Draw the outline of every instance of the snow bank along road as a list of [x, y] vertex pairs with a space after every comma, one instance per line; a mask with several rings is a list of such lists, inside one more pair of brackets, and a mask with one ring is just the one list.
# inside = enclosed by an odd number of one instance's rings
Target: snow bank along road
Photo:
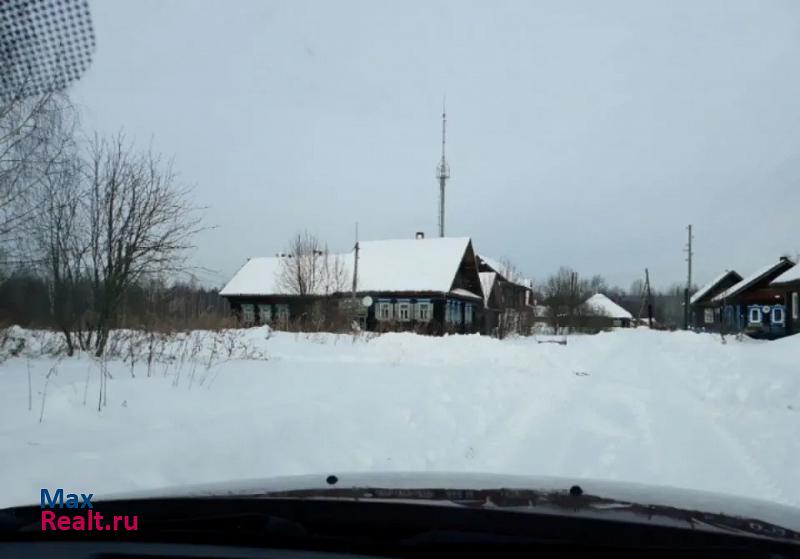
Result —
[[[759, 498], [800, 506], [800, 336], [773, 342], [722, 340], [712, 335], [631, 330], [570, 338], [568, 345], [538, 344], [534, 338], [499, 340], [478, 336], [424, 337], [408, 334], [389, 334], [367, 340], [344, 336], [277, 333], [267, 340], [264, 328], [233, 332], [241, 352], [215, 361], [206, 355], [183, 357], [151, 365], [151, 378], [140, 358], [131, 374], [130, 362], [108, 362], [107, 405], [98, 413], [100, 365], [90, 358], [32, 357], [35, 333], [15, 330], [29, 341], [23, 354], [0, 363], [0, 507], [38, 501], [40, 487], [61, 487], [99, 494], [172, 485], [283, 475], [353, 471], [454, 471], [590, 477], [701, 489]], [[196, 344], [207, 346], [210, 333], [194, 333]], [[241, 358], [243, 353], [267, 355], [268, 360]], [[31, 368], [32, 402], [29, 412], [28, 372]]]

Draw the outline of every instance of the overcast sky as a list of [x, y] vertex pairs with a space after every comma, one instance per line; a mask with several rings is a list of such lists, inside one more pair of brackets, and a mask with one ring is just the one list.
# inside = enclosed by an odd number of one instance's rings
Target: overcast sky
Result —
[[173, 156], [182, 181], [195, 186], [196, 202], [207, 207], [207, 222], [216, 227], [199, 237], [194, 263], [218, 271], [206, 279], [221, 286], [249, 257], [275, 254], [298, 229], [311, 229], [338, 251], [352, 247], [355, 221], [364, 240], [410, 237], [417, 231], [436, 234], [441, 102], [447, 94], [449, 160], [452, 174], [447, 197], [447, 235], [472, 237], [477, 252], [514, 261], [526, 274], [541, 280], [563, 264], [627, 287], [647, 266], [657, 287], [685, 280], [686, 224], [695, 226], [695, 277], [699, 284], [731, 266], [744, 274], [800, 247], [800, 3], [792, 1], [548, 2], [315, 1], [92, 1], [98, 49], [91, 69], [71, 91], [87, 128], [109, 133], [123, 129], [138, 142]]

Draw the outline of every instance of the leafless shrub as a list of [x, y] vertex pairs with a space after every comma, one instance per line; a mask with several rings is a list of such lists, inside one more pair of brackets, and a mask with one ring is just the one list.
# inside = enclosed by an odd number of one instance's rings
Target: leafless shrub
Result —
[[344, 292], [349, 286], [349, 274], [345, 268], [345, 263], [339, 255], [331, 254], [326, 246], [314, 235], [305, 231], [296, 235], [290, 243], [287, 254], [283, 256], [277, 282], [281, 289], [288, 294], [304, 296], [309, 295], [327, 295]]
[[60, 360], [53, 365], [45, 376], [45, 384], [42, 391], [41, 405], [40, 412], [39, 423], [42, 423], [44, 415], [46, 398], [47, 396], [47, 389], [49, 385], [51, 377], [57, 375], [58, 367]]

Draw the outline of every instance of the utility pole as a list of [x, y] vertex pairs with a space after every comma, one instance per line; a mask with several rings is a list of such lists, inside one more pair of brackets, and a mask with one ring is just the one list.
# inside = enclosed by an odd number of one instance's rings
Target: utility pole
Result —
[[354, 266], [352, 288], [352, 296], [353, 304], [355, 304], [356, 298], [357, 289], [358, 271], [359, 249], [358, 232], [358, 222], [356, 222], [355, 227], [355, 234], [354, 257]]
[[646, 268], [645, 272], [646, 276], [645, 287], [646, 285], [647, 297], [648, 321], [648, 325], [651, 330], [653, 326], [653, 309], [652, 302], [651, 287], [649, 277], [649, 270]]
[[442, 122], [442, 146], [441, 159], [437, 168], [437, 178], [439, 182], [439, 237], [445, 237], [445, 192], [446, 182], [450, 177], [450, 172], [449, 165], [446, 160], [445, 154], [446, 134], [446, 113], [445, 102], [443, 99]]
[[689, 318], [690, 314], [689, 301], [689, 295], [692, 283], [692, 260], [693, 256], [692, 243], [693, 238], [692, 231], [692, 226], [690, 223], [687, 227], [688, 233], [688, 240], [686, 248], [684, 249], [687, 254], [688, 271], [686, 287], [684, 291], [684, 329], [689, 330]]
[[652, 330], [653, 318], [653, 314], [652, 297], [649, 276], [649, 269], [645, 268], [645, 281], [640, 294], [641, 302], [637, 318], [637, 322], [641, 322], [643, 312], [646, 305], [647, 311], [649, 329], [650, 327]]

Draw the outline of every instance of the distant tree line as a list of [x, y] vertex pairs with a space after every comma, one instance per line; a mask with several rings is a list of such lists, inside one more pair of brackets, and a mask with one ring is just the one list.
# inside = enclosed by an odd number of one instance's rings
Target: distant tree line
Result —
[[[191, 281], [179, 281], [171, 284], [159, 279], [133, 284], [127, 289], [122, 297], [118, 312], [109, 326], [113, 328], [124, 328], [163, 331], [215, 328], [233, 325], [228, 304], [215, 288], [202, 287]], [[50, 297], [51, 288], [46, 278], [27, 268], [21, 267], [0, 281], [0, 327], [14, 324], [29, 328], [58, 329], [59, 325], [53, 316]], [[78, 287], [73, 297], [78, 309], [84, 311], [90, 308], [91, 287], [88, 282]]]

